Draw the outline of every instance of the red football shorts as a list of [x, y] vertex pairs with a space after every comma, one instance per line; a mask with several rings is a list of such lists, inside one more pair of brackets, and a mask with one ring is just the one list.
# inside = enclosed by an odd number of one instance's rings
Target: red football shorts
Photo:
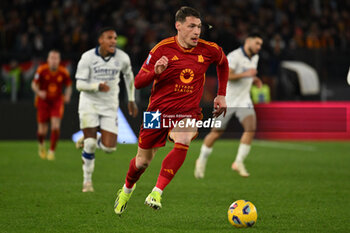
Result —
[[[143, 149], [149, 149], [154, 148], [161, 147], [165, 146], [167, 138], [170, 142], [174, 142], [170, 136], [170, 132], [172, 129], [172, 127], [168, 128], [154, 129], [144, 129], [142, 124], [139, 135], [138, 146]], [[195, 119], [200, 121], [203, 117], [202, 113], [201, 115], [196, 115]], [[198, 133], [197, 131], [197, 134], [193, 137], [192, 141], [193, 140], [197, 137]], [[177, 121], [181, 120], [182, 119], [177, 119]]]
[[62, 98], [57, 100], [51, 101], [43, 101], [45, 100], [38, 99], [37, 104], [37, 122], [42, 123], [49, 122], [50, 118], [55, 117], [60, 118], [62, 119], [64, 111], [64, 105], [63, 100]]

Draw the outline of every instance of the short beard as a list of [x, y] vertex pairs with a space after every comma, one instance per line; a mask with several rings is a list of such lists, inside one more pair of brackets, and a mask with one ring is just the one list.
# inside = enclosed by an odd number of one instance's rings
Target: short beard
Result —
[[257, 54], [253, 52], [251, 48], [249, 48], [249, 51], [252, 57], [253, 56]]

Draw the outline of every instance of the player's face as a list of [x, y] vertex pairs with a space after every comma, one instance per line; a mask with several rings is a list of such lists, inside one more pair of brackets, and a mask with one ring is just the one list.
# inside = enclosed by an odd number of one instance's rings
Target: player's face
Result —
[[112, 30], [108, 31], [106, 31], [101, 35], [99, 39], [100, 49], [101, 54], [105, 55], [114, 53], [116, 48], [117, 36], [116, 32]]
[[200, 19], [192, 16], [188, 16], [184, 22], [176, 22], [176, 28], [178, 32], [178, 38], [181, 45], [186, 48], [191, 48], [197, 46], [199, 39], [200, 34], [201, 32], [201, 28], [202, 24]]
[[57, 70], [58, 67], [60, 63], [60, 53], [53, 51], [51, 51], [48, 55], [47, 61], [49, 66], [50, 70]]
[[263, 42], [263, 40], [261, 38], [257, 37], [255, 38], [251, 38], [249, 44], [250, 44], [249, 49], [250, 47], [250, 53], [251, 51], [252, 55], [259, 53], [259, 52], [261, 49]]

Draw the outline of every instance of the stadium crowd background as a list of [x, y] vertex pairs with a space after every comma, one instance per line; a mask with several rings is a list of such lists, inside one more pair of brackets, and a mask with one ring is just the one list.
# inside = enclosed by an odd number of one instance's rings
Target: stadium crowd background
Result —
[[[333, 57], [340, 58], [342, 63], [348, 63], [344, 57], [349, 57], [350, 43], [350, 0], [249, 0], [245, 1], [215, 0], [189, 1], [167, 0], [132, 0], [124, 1], [102, 0], [97, 1], [93, 0], [56, 0], [52, 1], [26, 0], [15, 0], [11, 1], [1, 1], [0, 6], [0, 63], [9, 65], [10, 69], [16, 67], [18, 63], [30, 60], [39, 60], [44, 61], [49, 50], [55, 48], [61, 51], [63, 59], [70, 61], [73, 81], [76, 64], [82, 53], [96, 45], [96, 36], [99, 29], [106, 25], [114, 26], [118, 33], [118, 46], [127, 52], [131, 58], [135, 75], [147, 56], [150, 49], [159, 41], [175, 34], [173, 15], [180, 6], [185, 5], [193, 6], [201, 12], [204, 25], [203, 29], [202, 38], [218, 43], [227, 53], [238, 47], [249, 32], [253, 30], [259, 31], [264, 36], [264, 45], [260, 55], [259, 75], [272, 85], [278, 75], [280, 62], [285, 59], [304, 58], [314, 63], [315, 57], [327, 57], [329, 60], [317, 60], [313, 65], [317, 70], [323, 83], [338, 83], [329, 79], [341, 75], [335, 65], [339, 65], [338, 61], [333, 61]], [[28, 84], [24, 84], [20, 91], [24, 93], [25, 98], [32, 94]], [[2, 99], [7, 98], [2, 87]], [[6, 81], [2, 77], [0, 84], [5, 85]], [[273, 98], [279, 98], [273, 93]], [[214, 27], [209, 29], [208, 24]], [[143, 93], [147, 96], [148, 92]]]

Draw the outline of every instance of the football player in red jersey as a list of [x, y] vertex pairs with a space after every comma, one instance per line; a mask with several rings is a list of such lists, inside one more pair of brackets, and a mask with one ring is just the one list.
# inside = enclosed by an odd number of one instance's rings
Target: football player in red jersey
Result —
[[201, 120], [201, 110], [199, 105], [205, 80], [205, 73], [211, 63], [216, 64], [219, 84], [217, 96], [214, 100], [214, 117], [226, 112], [226, 104], [225, 99], [229, 68], [227, 59], [221, 48], [217, 44], [200, 39], [201, 27], [202, 26], [199, 11], [189, 7], [181, 7], [177, 12], [175, 18], [175, 26], [177, 30], [177, 35], [166, 39], [157, 44], [150, 52], [148, 57], [135, 78], [135, 87], [139, 89], [153, 83], [150, 101], [147, 111], [152, 113], [152, 121], [159, 118], [162, 113], [162, 118], [177, 124], [169, 127], [161, 127], [156, 129], [148, 128], [146, 123], [141, 127], [137, 155], [131, 160], [123, 188], [119, 190], [114, 207], [116, 214], [120, 214], [124, 211], [138, 180], [150, 163], [159, 147], [164, 146], [168, 136], [175, 143], [173, 148], [163, 161], [156, 185], [144, 203], [155, 209], [161, 209], [161, 197], [163, 190], [173, 178], [185, 159], [187, 151], [191, 141], [197, 134], [196, 125], [187, 123], [197, 120]]
[[[39, 143], [39, 155], [41, 159], [55, 160], [55, 154], [54, 154], [60, 131], [60, 123], [63, 116], [64, 108], [64, 103], [69, 103], [72, 91], [71, 84], [71, 80], [67, 69], [60, 65], [60, 53], [56, 50], [51, 50], [48, 54], [47, 63], [39, 66], [32, 82], [32, 89], [36, 95], [35, 99], [35, 103], [37, 110], [37, 116], [38, 128], [37, 135]], [[44, 141], [48, 131], [49, 122], [51, 125], [50, 148], [47, 154]], [[65, 87], [64, 94], [62, 96], [63, 89]]]

